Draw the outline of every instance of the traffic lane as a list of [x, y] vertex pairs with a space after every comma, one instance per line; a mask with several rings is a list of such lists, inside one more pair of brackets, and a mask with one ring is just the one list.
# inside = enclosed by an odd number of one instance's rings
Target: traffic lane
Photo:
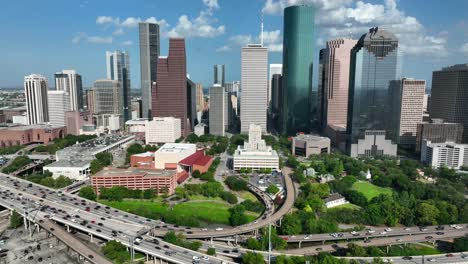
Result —
[[[450, 231], [445, 231], [443, 235], [438, 235], [434, 233], [415, 235], [411, 235], [396, 237], [379, 238], [371, 240], [367, 242], [363, 241], [353, 241], [352, 243], [365, 247], [370, 246], [380, 246], [400, 244], [408, 243], [412, 242], [431, 241], [440, 239], [449, 238], [460, 237], [465, 235], [465, 233], [458, 230], [448, 230]], [[278, 251], [290, 254], [297, 254], [301, 255], [306, 254], [317, 254], [322, 251], [333, 251], [339, 248], [346, 248], [349, 242], [344, 242], [331, 245], [330, 244], [315, 246], [305, 247], [298, 249], [293, 249], [282, 251]], [[427, 238], [430, 236], [432, 238]]]

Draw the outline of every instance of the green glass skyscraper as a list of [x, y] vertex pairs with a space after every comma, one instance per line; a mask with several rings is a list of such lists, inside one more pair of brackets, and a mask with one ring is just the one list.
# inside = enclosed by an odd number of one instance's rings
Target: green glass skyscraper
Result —
[[282, 85], [283, 89], [283, 106], [281, 110], [281, 130], [281, 134], [294, 135], [299, 132], [309, 132], [311, 129], [311, 121], [315, 119], [313, 115], [316, 112], [312, 102], [312, 80], [313, 62], [314, 7], [305, 5], [299, 5], [297, 6], [291, 6], [284, 9], [284, 27], [283, 50], [283, 81]]

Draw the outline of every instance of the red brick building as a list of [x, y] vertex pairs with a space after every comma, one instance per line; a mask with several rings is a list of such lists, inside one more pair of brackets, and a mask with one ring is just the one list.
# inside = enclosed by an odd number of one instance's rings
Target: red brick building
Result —
[[4, 127], [0, 127], [0, 147], [3, 147], [17, 145], [22, 145], [35, 143], [46, 144], [53, 140], [57, 138], [63, 138], [66, 134], [66, 127], [62, 126], [58, 126], [44, 125], [38, 124], [36, 125], [28, 125], [24, 126], [18, 125], [13, 125]]
[[211, 165], [213, 161], [213, 158], [205, 155], [204, 150], [200, 149], [202, 150], [198, 150], [193, 154], [180, 161], [179, 164], [180, 165], [184, 167], [190, 172], [197, 170], [201, 173], [208, 171], [208, 170]]
[[121, 186], [130, 189], [137, 189], [141, 190], [152, 189], [156, 190], [159, 194], [163, 193], [166, 188], [169, 195], [173, 194], [177, 185], [177, 180], [179, 176], [175, 170], [161, 170], [151, 169], [129, 168], [127, 169], [104, 169], [91, 177], [91, 183], [94, 190], [99, 195], [99, 188], [110, 188], [114, 186]]
[[136, 167], [144, 169], [151, 169], [155, 167], [154, 162], [154, 152], [147, 152], [143, 153], [131, 155], [130, 160], [130, 166], [132, 167]]

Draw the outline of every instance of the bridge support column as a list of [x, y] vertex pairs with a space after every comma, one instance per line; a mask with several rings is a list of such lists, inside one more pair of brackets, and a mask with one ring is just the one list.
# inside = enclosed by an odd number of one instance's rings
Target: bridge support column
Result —
[[67, 229], [68, 234], [70, 231], [70, 226], [68, 225], [66, 225]]
[[279, 220], [279, 225], [281, 228], [282, 219], [281, 217]]
[[325, 240], [323, 240], [322, 243], [323, 246], [325, 244]]
[[389, 246], [387, 244], [386, 248], [386, 252], [388, 255], [389, 251]]
[[25, 215], [23, 218], [23, 220], [24, 230], [27, 231], [28, 229], [28, 221]]
[[299, 241], [299, 248], [301, 248], [302, 241]]
[[213, 237], [211, 237], [210, 240], [210, 244], [213, 245]]
[[90, 242], [93, 242], [93, 235], [94, 234], [90, 233]]
[[146, 252], [146, 261], [149, 261], [149, 256]]

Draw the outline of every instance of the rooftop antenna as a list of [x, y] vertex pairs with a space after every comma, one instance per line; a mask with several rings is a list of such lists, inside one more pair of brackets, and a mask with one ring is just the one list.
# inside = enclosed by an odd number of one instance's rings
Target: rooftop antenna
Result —
[[263, 18], [263, 11], [262, 9], [261, 22], [261, 36], [260, 38], [262, 48], [263, 46], [263, 33], [264, 29]]

